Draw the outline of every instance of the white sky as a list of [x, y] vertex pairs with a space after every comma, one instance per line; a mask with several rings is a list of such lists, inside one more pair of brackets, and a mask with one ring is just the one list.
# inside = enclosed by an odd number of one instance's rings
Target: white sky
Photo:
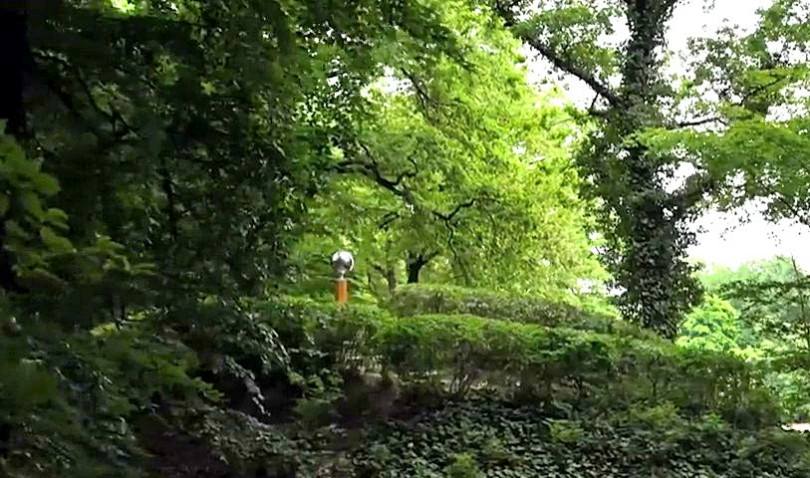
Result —
[[[719, 265], [735, 267], [749, 261], [766, 259], [778, 255], [794, 256], [804, 268], [810, 269], [810, 248], [805, 245], [810, 233], [807, 227], [786, 222], [775, 224], [768, 223], [758, 211], [760, 206], [752, 205], [743, 211], [732, 213], [709, 211], [695, 224], [698, 235], [698, 244], [690, 250], [690, 257], [710, 265]], [[707, 37], [727, 22], [739, 27], [741, 31], [749, 31], [756, 26], [757, 10], [771, 4], [773, 0], [713, 0], [714, 8], [706, 11], [707, 0], [691, 0], [678, 7], [671, 22], [668, 37], [669, 49], [676, 54], [685, 52], [688, 39], [692, 37]], [[569, 97], [578, 104], [587, 106], [593, 98], [593, 94], [585, 85], [569, 78], [562, 82]], [[530, 77], [543, 78], [548, 70], [546, 64], [533, 62], [530, 66]]]

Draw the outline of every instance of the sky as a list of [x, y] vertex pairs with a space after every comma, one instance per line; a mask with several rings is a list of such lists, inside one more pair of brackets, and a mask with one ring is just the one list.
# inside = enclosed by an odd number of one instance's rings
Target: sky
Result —
[[[807, 242], [810, 237], [810, 228], [785, 221], [777, 224], [768, 223], [760, 212], [762, 205], [752, 204], [743, 210], [731, 213], [708, 211], [695, 224], [698, 242], [689, 252], [691, 259], [705, 263], [708, 267], [721, 266], [735, 268], [746, 262], [766, 259], [779, 255], [794, 256], [803, 268], [810, 269], [810, 249]], [[670, 50], [676, 54], [686, 52], [688, 38], [709, 36], [728, 23], [738, 27], [741, 32], [748, 32], [756, 26], [758, 9], [769, 6], [773, 0], [713, 0], [714, 8], [707, 12], [705, 7], [707, 0], [692, 0], [680, 5], [673, 14], [667, 38]], [[562, 82], [569, 98], [578, 104], [588, 106], [594, 95], [585, 85], [571, 79]], [[547, 65], [530, 65], [530, 76], [542, 76], [547, 70]]]

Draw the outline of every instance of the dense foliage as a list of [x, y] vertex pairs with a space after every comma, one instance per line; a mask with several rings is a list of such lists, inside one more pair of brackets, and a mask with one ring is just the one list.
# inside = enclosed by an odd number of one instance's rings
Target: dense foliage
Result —
[[[810, 445], [806, 438], [779, 428], [807, 408], [810, 321], [806, 313], [806, 277], [795, 262], [778, 261], [770, 269], [728, 272], [732, 279], [693, 275], [684, 255], [692, 237], [686, 226], [707, 198], [728, 209], [752, 198], [766, 199], [772, 217], [804, 220], [803, 113], [775, 121], [766, 108], [801, 104], [806, 36], [800, 0], [777, 0], [750, 37], [727, 36], [694, 47], [707, 56], [681, 92], [664, 75], [664, 34], [676, 0], [499, 2], [428, 0], [397, 1], [205, 0], [19, 0], [0, 4], [0, 38], [10, 54], [0, 56], [0, 458], [0, 475], [14, 478], [81, 477], [589, 476], [807, 476]], [[595, 90], [597, 98], [588, 112], [571, 106], [559, 90], [539, 91], [530, 84], [521, 41]], [[349, 305], [333, 304], [328, 256], [339, 246], [356, 252]], [[720, 114], [728, 130], [682, 130], [704, 122], [674, 121], [674, 110], [688, 105], [691, 112]], [[629, 41], [610, 49], [600, 42], [619, 17], [629, 26]], [[682, 160], [694, 164], [696, 174], [674, 191], [666, 178]], [[717, 103], [694, 102], [702, 86], [728, 86]], [[779, 40], [790, 53], [778, 56], [768, 49]], [[699, 278], [711, 294], [700, 304]]]
[[730, 430], [720, 421], [709, 419], [703, 422], [692, 422], [679, 417], [667, 406], [637, 409], [621, 415], [614, 415], [609, 421], [573, 420], [538, 413], [536, 409], [500, 402], [473, 401], [450, 403], [437, 410], [423, 413], [411, 420], [373, 429], [364, 450], [351, 458], [358, 476], [471, 477], [489, 476], [502, 477], [548, 476], [561, 478], [590, 476], [613, 477], [645, 476], [688, 477], [703, 476], [742, 477], [754, 476], [793, 477], [805, 476], [808, 471], [806, 457], [795, 451], [804, 448], [800, 440], [778, 431], [755, 436]]

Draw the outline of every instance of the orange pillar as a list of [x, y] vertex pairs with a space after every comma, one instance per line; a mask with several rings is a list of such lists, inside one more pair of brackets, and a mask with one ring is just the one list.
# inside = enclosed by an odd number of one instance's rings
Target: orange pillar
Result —
[[336, 299], [339, 304], [343, 304], [347, 302], [349, 297], [348, 292], [348, 281], [344, 278], [340, 278], [336, 280]]

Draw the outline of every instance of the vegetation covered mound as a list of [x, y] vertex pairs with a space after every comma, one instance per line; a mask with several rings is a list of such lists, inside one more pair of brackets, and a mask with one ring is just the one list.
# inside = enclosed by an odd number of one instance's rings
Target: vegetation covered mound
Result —
[[373, 428], [363, 444], [350, 458], [354, 477], [504, 477], [517, 478], [541, 476], [565, 478], [601, 477], [666, 477], [677, 478], [712, 477], [720, 478], [767, 477], [773, 478], [804, 477], [810, 472], [806, 442], [801, 437], [775, 430], [751, 431], [734, 430], [715, 416], [693, 421], [685, 420], [669, 405], [631, 410], [625, 413], [598, 418], [570, 419], [542, 412], [535, 407], [522, 407], [494, 400], [469, 400], [449, 403], [439, 409], [426, 411], [406, 421], [393, 421]]

